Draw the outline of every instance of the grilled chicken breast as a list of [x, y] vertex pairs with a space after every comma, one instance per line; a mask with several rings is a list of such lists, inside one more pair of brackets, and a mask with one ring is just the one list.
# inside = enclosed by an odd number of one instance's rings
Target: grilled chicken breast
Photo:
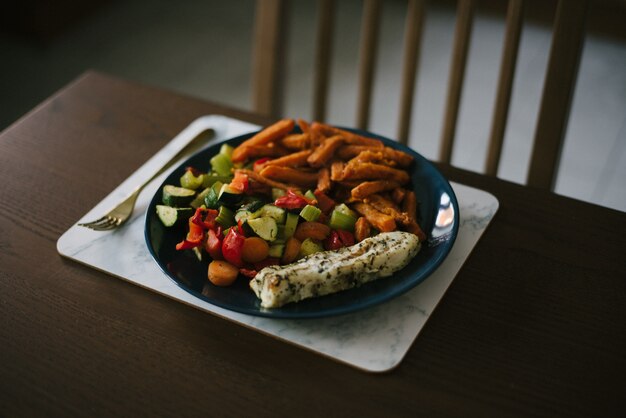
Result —
[[383, 277], [387, 277], [406, 266], [419, 250], [421, 245], [417, 236], [407, 232], [395, 231], [380, 234], [366, 239], [350, 247], [345, 247], [335, 251], [328, 251], [316, 253], [284, 266], [270, 266], [263, 269], [250, 281], [250, 287], [261, 301], [261, 307], [274, 308], [305, 299], [325, 295], [354, 287]]

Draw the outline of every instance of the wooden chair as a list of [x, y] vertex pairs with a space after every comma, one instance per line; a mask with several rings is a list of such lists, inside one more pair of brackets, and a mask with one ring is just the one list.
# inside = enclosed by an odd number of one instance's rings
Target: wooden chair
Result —
[[[536, 128], [527, 184], [536, 187], [552, 189], [554, 185], [583, 43], [588, 0], [559, 0], [553, 26], [552, 43]], [[255, 23], [255, 39], [253, 63], [253, 108], [262, 114], [279, 117], [281, 113], [285, 47], [286, 13], [286, 0], [257, 0]], [[499, 78], [485, 169], [486, 174], [497, 175], [507, 118], [523, 21], [524, 0], [509, 0]], [[456, 25], [439, 157], [440, 162], [450, 163], [453, 148], [476, 0], [458, 0]], [[397, 140], [406, 144], [408, 137], [424, 15], [424, 0], [408, 0], [406, 16], [400, 109], [398, 117]], [[381, 4], [381, 0], [364, 0], [359, 55], [357, 114], [356, 127], [366, 129], [369, 119]], [[315, 54], [312, 119], [324, 121], [325, 117], [333, 33], [334, 0], [318, 0], [317, 27], [317, 38]]]

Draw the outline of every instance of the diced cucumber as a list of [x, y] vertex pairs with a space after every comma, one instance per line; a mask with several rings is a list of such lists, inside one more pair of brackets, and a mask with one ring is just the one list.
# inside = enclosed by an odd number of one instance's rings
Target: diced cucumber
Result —
[[181, 187], [170, 185], [164, 185], [162, 193], [162, 203], [165, 205], [175, 207], [188, 207], [196, 194], [197, 193], [193, 190]]
[[193, 215], [193, 209], [188, 207], [186, 208], [177, 208], [169, 206], [163, 205], [156, 205], [156, 209], [157, 215], [165, 227], [170, 227], [176, 224], [189, 219], [189, 217]]
[[224, 228], [228, 228], [236, 224], [233, 212], [226, 207], [222, 205], [220, 206], [218, 215], [215, 220], [219, 224]]
[[212, 209], [217, 209], [219, 206], [218, 193], [219, 195], [219, 188], [217, 191], [215, 186], [219, 186], [221, 189], [221, 184], [220, 182], [216, 182], [213, 186], [209, 187], [206, 195], [204, 198], [204, 203], [207, 208]]
[[245, 223], [252, 213], [253, 212], [251, 212], [247, 210], [239, 210], [235, 212], [234, 217], [236, 222], [239, 222], [240, 220]]
[[321, 214], [321, 210], [315, 206], [309, 205], [308, 204], [301, 210], [300, 214], [300, 218], [301, 217], [307, 221], [313, 222], [317, 220]]
[[181, 187], [189, 189], [195, 190], [199, 188], [203, 185], [204, 175], [202, 174], [195, 176], [192, 170], [187, 169], [183, 175], [180, 179], [180, 183]]
[[252, 230], [253, 232], [264, 240], [272, 242], [277, 238], [278, 230], [277, 224], [275, 219], [270, 217], [259, 217], [261, 218], [248, 219], [247, 224]]
[[218, 196], [218, 199], [221, 204], [228, 205], [234, 205], [241, 201], [243, 194], [236, 190], [230, 188], [228, 184], [223, 184]]
[[270, 217], [276, 220], [277, 223], [284, 224], [286, 216], [286, 211], [283, 209], [276, 206], [272, 204], [266, 204], [256, 211], [252, 213], [251, 217], [252, 219], [264, 217]]
[[286, 218], [284, 230], [282, 236], [283, 236], [285, 240], [293, 236], [297, 227], [299, 219], [299, 215], [297, 214], [291, 213], [287, 213]]
[[211, 189], [212, 188], [208, 187], [204, 189], [199, 193], [198, 193], [196, 197], [191, 201], [190, 206], [195, 209], [203, 205], [205, 205], [205, 198], [208, 194]]
[[245, 210], [251, 212], [251, 213], [256, 211], [262, 207], [265, 203], [260, 199], [256, 198], [248, 198], [242, 205], [240, 209], [238, 210]]
[[278, 188], [272, 188], [272, 200], [274, 201], [280, 197], [284, 196], [286, 194], [285, 190]]
[[298, 258], [306, 257], [307, 256], [324, 250], [322, 244], [315, 240], [310, 238], [306, 238], [302, 243], [298, 254]]
[[284, 250], [285, 246], [286, 245], [282, 243], [280, 244], [274, 244], [269, 247], [269, 254], [268, 252], [269, 257], [273, 257], [278, 258], [282, 257]]

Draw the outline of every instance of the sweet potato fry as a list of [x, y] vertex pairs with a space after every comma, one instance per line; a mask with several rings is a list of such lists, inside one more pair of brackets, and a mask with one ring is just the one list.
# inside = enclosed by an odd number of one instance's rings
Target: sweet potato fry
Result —
[[347, 164], [343, 171], [343, 180], [378, 180], [382, 179], [397, 182], [401, 184], [406, 184], [409, 180], [409, 176], [406, 171], [388, 167], [384, 165], [372, 163], [357, 163], [353, 164]]
[[360, 184], [351, 191], [351, 194], [354, 199], [361, 200], [372, 194], [379, 193], [384, 191], [393, 190], [400, 188], [400, 184], [394, 181], [380, 180], [376, 180], [374, 181], [367, 181]]
[[286, 135], [293, 130], [295, 123], [293, 119], [283, 119], [269, 126], [247, 140], [234, 149], [231, 157], [233, 162], [240, 162], [245, 161], [248, 157], [249, 147], [261, 145], [276, 141], [278, 139]]
[[286, 136], [282, 139], [281, 144], [286, 148], [292, 150], [302, 150], [310, 148], [311, 142], [310, 133], [303, 133], [301, 134], [291, 134]]
[[345, 164], [341, 161], [333, 161], [331, 165], [330, 172], [330, 177], [332, 181], [339, 181], [343, 180], [343, 173], [345, 166]]
[[315, 149], [312, 154], [308, 157], [307, 161], [310, 166], [315, 167], [321, 167], [328, 161], [332, 158], [335, 151], [339, 147], [344, 143], [345, 139], [341, 135], [337, 135], [324, 139], [322, 143], [317, 147]]
[[303, 134], [304, 133], [308, 133], [310, 128], [309, 123], [304, 120], [300, 118], [298, 118], [297, 121], [297, 123]]
[[345, 161], [355, 158], [360, 154], [367, 151], [378, 153], [382, 153], [382, 159], [394, 161], [401, 167], [408, 167], [413, 160], [412, 156], [402, 151], [396, 150], [390, 147], [375, 147], [359, 145], [345, 145], [337, 150], [337, 157]]
[[246, 148], [246, 158], [250, 159], [262, 157], [278, 157], [286, 155], [291, 151], [281, 146], [274, 143], [267, 143], [269, 144], [257, 145], [253, 145]]
[[331, 191], [330, 190], [332, 186], [330, 175], [330, 169], [326, 167], [325, 167], [321, 169], [320, 170], [318, 174], [317, 189], [325, 193], [329, 191]]
[[292, 153], [276, 159], [270, 160], [265, 163], [265, 166], [277, 165], [287, 167], [294, 167], [305, 166], [307, 163], [307, 159], [313, 151], [309, 149], [293, 153]]
[[275, 181], [265, 177], [258, 173], [248, 169], [239, 169], [234, 172], [240, 172], [248, 175], [248, 177], [256, 182], [261, 183], [267, 185], [271, 187], [278, 188], [286, 191], [290, 189], [296, 191], [301, 189], [301, 187], [293, 184], [288, 184], [280, 182]]
[[375, 209], [381, 212], [394, 218], [395, 221], [404, 224], [408, 223], [410, 219], [407, 214], [400, 211], [400, 208], [397, 207], [394, 202], [377, 194], [373, 194], [362, 200], [366, 203], [370, 205]]
[[355, 224], [355, 241], [359, 242], [367, 238], [371, 235], [371, 226], [365, 217], [361, 216], [357, 220]]
[[399, 187], [392, 191], [392, 200], [397, 204], [401, 204], [403, 201], [405, 197], [407, 190]]
[[382, 232], [390, 232], [396, 230], [396, 223], [394, 218], [379, 211], [375, 209], [370, 205], [366, 203], [359, 202], [352, 205], [353, 209], [365, 217], [370, 224]]
[[277, 166], [275, 165], [271, 165], [264, 168], [260, 173], [261, 176], [280, 182], [288, 182], [299, 185], [300, 187], [313, 188], [317, 185], [317, 173], [311, 172], [307, 172], [288, 167]]
[[411, 191], [407, 191], [407, 192], [402, 203], [402, 210], [408, 215], [411, 220], [415, 221], [417, 212], [417, 201], [416, 197], [415, 192]]
[[384, 144], [379, 140], [375, 139], [356, 134], [349, 131], [325, 124], [320, 124], [320, 127], [326, 136], [340, 135], [344, 137], [347, 144], [356, 145], [364, 145], [383, 148]]
[[349, 161], [348, 163], [366, 162], [370, 162], [377, 163], [389, 166], [394, 167], [398, 165], [396, 161], [389, 159], [385, 158], [382, 152], [378, 150], [374, 151], [370, 150], [365, 150], [360, 153]]

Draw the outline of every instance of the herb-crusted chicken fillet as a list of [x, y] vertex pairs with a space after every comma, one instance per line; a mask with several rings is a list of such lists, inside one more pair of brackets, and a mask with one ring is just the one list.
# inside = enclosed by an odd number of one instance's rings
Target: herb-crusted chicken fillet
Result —
[[407, 232], [396, 231], [379, 234], [366, 239], [350, 247], [345, 247], [335, 251], [328, 251], [316, 253], [284, 266], [271, 266], [263, 268], [250, 282], [250, 286], [260, 300], [263, 308], [274, 308], [305, 299], [325, 295], [354, 287], [383, 277], [387, 277], [406, 266], [419, 250], [421, 245], [417, 236]]

